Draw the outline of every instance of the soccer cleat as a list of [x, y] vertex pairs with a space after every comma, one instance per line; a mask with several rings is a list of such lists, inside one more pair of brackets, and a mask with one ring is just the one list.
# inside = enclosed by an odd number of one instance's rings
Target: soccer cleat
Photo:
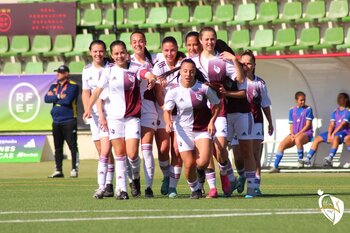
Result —
[[113, 184], [107, 184], [106, 187], [104, 195], [104, 197], [113, 197], [114, 195], [114, 193]]
[[205, 190], [203, 186], [201, 189], [202, 196], [205, 196]]
[[103, 189], [98, 189], [94, 192], [96, 193], [93, 195], [94, 198], [99, 199], [103, 199], [105, 192], [105, 190]]
[[47, 177], [50, 178], [64, 178], [64, 173], [63, 175], [62, 171], [55, 171], [54, 173]]
[[350, 163], [345, 163], [343, 166], [343, 168], [348, 169], [346, 168], [350, 168]]
[[201, 190], [198, 189], [198, 190], [192, 192], [192, 193], [190, 197], [190, 199], [198, 199], [202, 198], [202, 194]]
[[231, 182], [230, 186], [231, 184], [231, 194], [237, 189], [238, 191], [238, 186], [239, 188], [240, 184], [239, 180], [235, 177], [234, 176], [234, 180], [235, 181]]
[[330, 156], [326, 156], [328, 157], [324, 158], [324, 167], [332, 167], [332, 158]]
[[169, 188], [169, 195], [168, 193], [169, 198], [176, 198], [177, 196], [177, 192], [176, 188]]
[[128, 200], [129, 198], [128, 193], [124, 191], [121, 191], [116, 197], [117, 200]]
[[205, 198], [217, 198], [218, 197], [218, 193], [216, 188], [211, 188], [208, 193], [207, 197]]
[[304, 164], [307, 165], [311, 165], [311, 161], [310, 158], [306, 157], [307, 158], [304, 158], [300, 161]]
[[262, 196], [262, 192], [261, 192], [260, 188], [255, 188], [255, 192], [256, 196]]
[[141, 194], [140, 179], [135, 179], [130, 183], [131, 193], [133, 197], [139, 197]]
[[237, 188], [237, 192], [240, 194], [244, 191], [245, 187], [246, 178], [245, 178], [241, 176], [240, 176], [238, 180], [239, 184]]
[[275, 167], [272, 167], [269, 171], [269, 173], [272, 173], [270, 174], [275, 173], [280, 173], [280, 169]]
[[298, 168], [304, 168], [304, 163], [302, 159], [298, 159]]
[[169, 187], [170, 177], [164, 177], [162, 181], [161, 190], [161, 194], [164, 195], [168, 195], [169, 191]]
[[153, 198], [154, 196], [152, 189], [149, 187], [147, 187], [145, 191], [145, 197], [148, 198]]
[[255, 189], [248, 188], [247, 190], [247, 194], [245, 196], [246, 199], [250, 199], [257, 196], [257, 194], [255, 190]]
[[70, 175], [71, 178], [78, 178], [78, 170], [76, 169], [72, 169]]
[[222, 191], [223, 189], [224, 196], [228, 197], [231, 196], [231, 185], [230, 183], [227, 175], [224, 176], [220, 175], [221, 182], [222, 186]]

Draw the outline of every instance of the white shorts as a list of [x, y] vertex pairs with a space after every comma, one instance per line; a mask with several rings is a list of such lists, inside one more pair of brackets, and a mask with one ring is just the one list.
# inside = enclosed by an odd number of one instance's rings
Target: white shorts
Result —
[[155, 103], [149, 100], [143, 99], [142, 101], [142, 105], [140, 123], [142, 127], [145, 127], [150, 128], [154, 130], [157, 130], [157, 126], [158, 114], [155, 104]]
[[231, 145], [235, 145], [239, 144], [237, 140], [252, 140], [254, 139], [252, 135], [253, 122], [253, 118], [252, 113], [229, 113], [231, 114], [227, 114], [228, 128], [228, 136], [227, 138]]
[[212, 138], [208, 132], [207, 131], [201, 132], [186, 131], [181, 127], [179, 127], [176, 123], [176, 128], [175, 132], [176, 132], [178, 148], [179, 152], [190, 151], [195, 150], [195, 142], [196, 140], [206, 138], [211, 140]]
[[215, 133], [214, 137], [225, 137], [226, 139], [227, 135], [227, 118], [225, 117], [217, 117], [216, 121], [215, 122], [216, 133]]
[[110, 140], [121, 138], [125, 138], [125, 140], [130, 139], [140, 139], [141, 130], [140, 127], [140, 118], [132, 117], [128, 117], [130, 118], [122, 119], [108, 119], [109, 137]]
[[252, 138], [255, 140], [262, 140], [263, 142], [264, 138], [264, 134], [263, 125], [262, 123], [253, 123], [252, 134]]
[[100, 139], [99, 133], [99, 129], [98, 116], [94, 115], [92, 115], [92, 119], [89, 122], [92, 139], [94, 141], [99, 141]]

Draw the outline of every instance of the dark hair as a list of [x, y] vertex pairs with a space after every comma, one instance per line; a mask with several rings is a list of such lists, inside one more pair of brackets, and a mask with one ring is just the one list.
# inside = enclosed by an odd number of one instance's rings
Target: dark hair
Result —
[[204, 32], [208, 31], [213, 33], [215, 36], [215, 38], [217, 38], [217, 34], [214, 28], [210, 27], [204, 27], [200, 30], [199, 34], [199, 38], [202, 38]]
[[[155, 65], [153, 63], [152, 55], [151, 54], [145, 46], [144, 51], [144, 53], [146, 57], [150, 62], [153, 65], [151, 66]], [[130, 36], [130, 41], [131, 39], [131, 37], [136, 34], [140, 34], [143, 38], [145, 41], [146, 43], [146, 38], [145, 34], [141, 31], [136, 31], [132, 32]]]
[[350, 106], [350, 98], [348, 94], [344, 92], [338, 94], [338, 98], [341, 97], [345, 98], [346, 100], [346, 107], [349, 108]]
[[188, 32], [185, 37], [185, 43], [187, 43], [188, 38], [193, 37], [197, 37], [197, 41], [199, 37], [199, 33], [195, 31], [190, 31], [192, 32]]
[[[196, 67], [196, 63], [191, 59], [189, 58], [185, 58], [187, 59], [184, 59], [181, 63], [180, 69], [184, 63], [190, 63], [195, 67], [196, 71], [195, 79], [203, 83], [207, 83], [207, 82], [202, 72]], [[180, 74], [180, 72], [178, 75], [179, 78]]]
[[224, 41], [220, 39], [217, 39], [216, 45], [215, 46], [215, 50], [220, 53], [224, 52], [228, 52], [234, 55], [235, 55], [235, 53], [232, 49], [232, 48], [228, 46], [228, 44]]
[[306, 96], [304, 92], [300, 91], [299, 91], [295, 93], [295, 99], [296, 101], [299, 97], [304, 96], [305, 97]]
[[177, 42], [175, 38], [171, 36], [170, 36], [163, 38], [162, 42], [162, 46], [166, 43], [173, 43], [177, 48], [178, 46]]
[[256, 60], [254, 53], [252, 52], [254, 51], [249, 50], [250, 49], [245, 50], [241, 55], [241, 58], [243, 56], [247, 56], [251, 57], [251, 58], [255, 64]]
[[92, 46], [96, 44], [97, 45], [102, 45], [102, 46], [106, 52], [106, 50], [107, 50], [105, 42], [101, 40], [94, 40], [90, 43], [89, 48], [90, 52], [92, 48]]
[[[241, 55], [241, 57], [245, 56], [249, 56], [252, 60], [254, 63], [254, 64], [256, 63], [256, 59], [254, 54], [253, 51], [252, 51], [248, 49], [244, 51]], [[254, 67], [253, 73], [255, 76], [255, 69]]]
[[119, 40], [117, 40], [113, 41], [110, 45], [110, 51], [112, 51], [113, 47], [118, 46], [122, 46], [126, 51], [127, 49], [126, 45], [123, 41]]

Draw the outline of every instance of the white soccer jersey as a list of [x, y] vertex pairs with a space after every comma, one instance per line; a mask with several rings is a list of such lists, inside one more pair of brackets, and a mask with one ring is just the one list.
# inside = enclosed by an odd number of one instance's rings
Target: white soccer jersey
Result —
[[[152, 73], [157, 76], [160, 76], [166, 72], [170, 71], [171, 70], [166, 61], [165, 60], [161, 60], [155, 64], [153, 68]], [[172, 74], [166, 77], [168, 84], [165, 88], [165, 92], [166, 92], [170, 89], [178, 84], [177, 76], [179, 72], [180, 71], [177, 71]], [[178, 67], [182, 64], [179, 62], [174, 66], [177, 67]]]
[[141, 100], [139, 82], [139, 78], [138, 71], [126, 69], [121, 68], [114, 64], [110, 64], [104, 69], [100, 79], [97, 85], [97, 87], [105, 89], [101, 95], [102, 100], [107, 96], [109, 97], [109, 101], [108, 108], [106, 109], [107, 119], [121, 119], [131, 117], [140, 117], [141, 109]]
[[212, 105], [220, 104], [220, 101], [216, 94], [214, 90], [210, 88], [206, 85], [202, 83], [197, 81], [191, 88], [185, 88], [180, 84], [173, 88], [168, 91], [165, 98], [164, 110], [172, 110], [176, 105], [178, 116], [176, 119], [176, 125], [179, 126], [185, 130], [194, 131], [206, 131], [209, 122], [211, 118], [211, 110], [208, 108], [207, 103], [208, 99]]
[[261, 98], [261, 107], [264, 108], [270, 106], [271, 106], [271, 101], [268, 95], [267, 87], [266, 86], [266, 82], [262, 79], [260, 77], [254, 76], [254, 80], [251, 80], [247, 79], [247, 94], [248, 100], [251, 104], [253, 102], [253, 98]]
[[[93, 65], [93, 64], [89, 64], [85, 66], [82, 72], [82, 90], [90, 90], [91, 92], [92, 93], [96, 88], [99, 80], [104, 68], [98, 68]], [[94, 105], [92, 109], [94, 114], [97, 115], [98, 115], [98, 113], [96, 105]], [[109, 64], [107, 63], [106, 63], [105, 67]]]
[[224, 60], [220, 58], [218, 53], [213, 57], [208, 59], [201, 56], [200, 55], [192, 58], [192, 60], [196, 63], [196, 67], [203, 73], [207, 81], [211, 83], [214, 82], [222, 83], [223, 79], [227, 76], [232, 80], [236, 80], [236, 69], [233, 63]]

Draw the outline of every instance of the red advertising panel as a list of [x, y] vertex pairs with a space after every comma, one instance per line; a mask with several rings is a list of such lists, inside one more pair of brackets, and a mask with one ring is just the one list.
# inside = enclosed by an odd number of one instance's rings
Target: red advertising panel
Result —
[[27, 35], [48, 34], [52, 35], [61, 34], [69, 34], [76, 35], [76, 2], [70, 2], [62, 3], [56, 2], [58, 3], [41, 3], [19, 4], [0, 4], [0, 35], [5, 35], [9, 36], [16, 35]]

